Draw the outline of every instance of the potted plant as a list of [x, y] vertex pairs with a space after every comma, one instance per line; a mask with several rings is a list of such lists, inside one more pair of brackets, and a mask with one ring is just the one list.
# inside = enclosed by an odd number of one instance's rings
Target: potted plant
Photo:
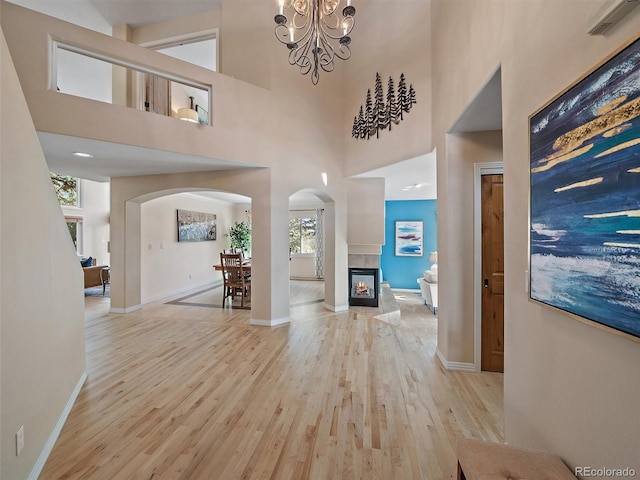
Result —
[[230, 248], [242, 248], [247, 256], [250, 250], [251, 238], [251, 230], [248, 224], [244, 222], [237, 222], [232, 226], [230, 227], [228, 233], [224, 235], [229, 237], [231, 242]]

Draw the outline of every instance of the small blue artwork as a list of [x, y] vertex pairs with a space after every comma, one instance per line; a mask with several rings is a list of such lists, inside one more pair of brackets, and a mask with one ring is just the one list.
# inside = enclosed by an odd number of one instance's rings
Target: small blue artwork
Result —
[[423, 256], [423, 221], [396, 221], [395, 226], [395, 256]]
[[636, 337], [640, 337], [640, 37], [530, 118], [530, 298]]

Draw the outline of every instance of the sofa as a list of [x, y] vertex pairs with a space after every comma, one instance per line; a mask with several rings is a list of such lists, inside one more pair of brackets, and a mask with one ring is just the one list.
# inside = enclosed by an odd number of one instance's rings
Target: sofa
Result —
[[417, 279], [421, 292], [421, 294], [426, 304], [434, 314], [437, 314], [438, 304], [438, 294], [437, 269], [432, 268], [431, 270], [424, 270], [422, 278]]
[[86, 258], [81, 258], [80, 261], [83, 269], [84, 275], [84, 288], [89, 288], [99, 286], [103, 286], [103, 281], [101, 275], [102, 269], [108, 267], [105, 265], [95, 265], [95, 260], [91, 257]]
[[95, 266], [83, 267], [84, 275], [84, 288], [94, 287], [103, 285], [101, 274], [102, 269], [107, 267], [104, 264], [99, 266]]

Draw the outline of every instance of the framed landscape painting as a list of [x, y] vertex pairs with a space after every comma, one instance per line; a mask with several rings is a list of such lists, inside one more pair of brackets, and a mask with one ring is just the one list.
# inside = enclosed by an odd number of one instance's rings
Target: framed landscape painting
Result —
[[634, 337], [640, 337], [640, 37], [530, 117], [530, 298]]
[[423, 221], [395, 221], [395, 256], [423, 256]]
[[177, 209], [178, 242], [187, 242], [210, 241], [216, 240], [217, 233], [216, 224], [216, 215], [214, 214]]

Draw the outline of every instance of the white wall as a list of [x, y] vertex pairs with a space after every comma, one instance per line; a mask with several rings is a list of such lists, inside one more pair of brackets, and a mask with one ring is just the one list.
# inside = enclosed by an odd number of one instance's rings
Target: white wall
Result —
[[128, 41], [144, 46], [165, 45], [170, 42], [177, 41], [186, 37], [191, 38], [203, 35], [209, 33], [214, 29], [219, 29], [221, 22], [221, 10], [219, 9], [191, 16], [187, 16], [161, 22], [138, 26], [130, 29]]
[[[418, 0], [403, 0], [396, 3], [381, 1], [357, 2], [356, 24], [351, 34], [352, 57], [346, 62], [342, 62], [339, 67], [344, 74], [345, 97], [339, 113], [342, 117], [341, 130], [343, 144], [341, 154], [344, 159], [346, 175], [353, 175], [429, 153], [433, 150], [431, 134], [432, 103], [431, 96], [432, 71], [430, 58], [432, 41], [430, 20], [432, 1]], [[393, 126], [391, 131], [381, 131], [379, 137], [367, 140], [351, 138], [353, 120], [358, 114], [360, 106], [364, 106], [368, 88], [374, 94], [376, 73], [380, 74], [385, 95], [389, 76], [393, 78], [397, 90], [400, 74], [404, 72], [408, 87], [411, 83], [415, 89], [417, 102], [401, 123]]]
[[59, 0], [55, 1], [47, 0], [7, 0], [10, 2], [71, 23], [108, 35], [112, 35], [112, 27], [88, 0]]
[[110, 253], [108, 250], [108, 244], [110, 237], [109, 219], [110, 213], [110, 185], [106, 182], [97, 182], [81, 179], [81, 189], [83, 217], [83, 244], [84, 248], [82, 253], [86, 256], [90, 255], [97, 259], [97, 265], [110, 265]]
[[[65, 51], [58, 51], [57, 85], [61, 91], [67, 93], [110, 103], [112, 99], [112, 88], [111, 65], [106, 63], [83, 56]], [[112, 35], [112, 27], [88, 0], [65, 0], [53, 2], [49, 0], [9, 0], [10, 2], [83, 27], [108, 35]]]
[[[28, 477], [44, 448], [85, 369], [83, 274], [51, 182], [49, 173], [3, 34], [1, 39], [0, 116], [0, 246], [0, 282], [2, 286], [0, 293], [0, 423], [1, 479], [23, 479]], [[19, 457], [15, 453], [15, 433], [24, 424], [25, 446]]]
[[[234, 210], [234, 206], [226, 202], [210, 199], [191, 193], [181, 193], [162, 197], [142, 203], [142, 229], [141, 233], [142, 253], [141, 295], [143, 303], [179, 292], [221, 281], [221, 273], [213, 270], [213, 265], [220, 263], [219, 254], [229, 245], [229, 239], [224, 235], [232, 224]], [[177, 209], [181, 209], [216, 214], [217, 237], [216, 241], [192, 242], [177, 242]]]
[[385, 242], [385, 180], [381, 178], [360, 178], [348, 180], [348, 203], [347, 208], [348, 220], [347, 241], [350, 253], [367, 253], [364, 251], [351, 248], [357, 246], [375, 246], [373, 253], [379, 253], [379, 249]]
[[294, 254], [290, 261], [290, 278], [309, 278], [316, 279], [315, 270], [315, 256], [310, 254], [304, 255], [296, 255]]
[[[478, 163], [501, 162], [503, 158], [502, 131], [487, 131], [459, 134], [451, 134], [447, 136], [447, 165], [444, 176], [438, 180], [439, 199], [446, 198], [446, 208], [439, 200], [438, 211], [438, 236], [441, 229], [445, 229], [447, 241], [442, 243], [438, 238], [439, 274], [439, 321], [443, 327], [438, 329], [438, 349], [449, 361], [470, 364], [474, 363], [474, 239], [474, 192], [473, 188], [474, 176], [474, 165]], [[448, 259], [446, 269], [440, 260], [443, 255]]]

